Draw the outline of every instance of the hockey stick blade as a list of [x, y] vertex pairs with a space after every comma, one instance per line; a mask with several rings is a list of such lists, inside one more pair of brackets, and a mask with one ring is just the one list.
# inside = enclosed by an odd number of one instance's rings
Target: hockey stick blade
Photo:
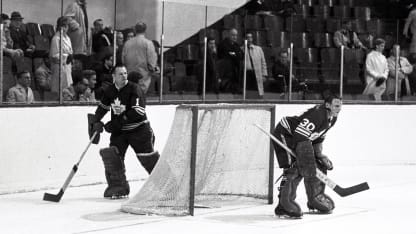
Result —
[[[330, 179], [322, 172], [318, 169], [316, 169], [316, 177], [321, 181], [327, 185], [329, 187], [335, 192], [342, 197], [348, 196], [356, 193], [364, 191], [369, 189], [369, 186], [367, 182], [365, 182], [360, 184], [345, 188], [343, 188], [338, 185], [333, 181]], [[277, 139], [277, 138], [257, 124], [254, 124], [257, 128], [267, 135], [276, 143], [284, 149], [290, 154], [296, 158], [296, 154], [288, 147]]]
[[46, 201], [55, 202], [59, 202], [61, 199], [64, 193], [64, 192], [61, 188], [59, 192], [59, 193], [55, 195], [56, 194], [44, 193], [43, 200]]
[[342, 197], [348, 196], [353, 194], [361, 192], [369, 189], [369, 186], [367, 182], [365, 182], [360, 184], [346, 188], [341, 188], [341, 187], [337, 185], [333, 190], [339, 195]]

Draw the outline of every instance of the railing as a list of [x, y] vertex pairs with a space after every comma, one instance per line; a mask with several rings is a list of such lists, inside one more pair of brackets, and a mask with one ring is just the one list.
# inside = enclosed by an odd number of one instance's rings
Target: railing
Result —
[[[155, 49], [158, 55], [158, 69], [153, 73], [147, 95], [149, 103], [194, 102], [298, 102], [320, 100], [328, 90], [341, 96], [348, 102], [374, 102], [373, 97], [362, 93], [366, 85], [365, 57], [374, 46], [374, 39], [380, 37], [386, 40], [386, 55], [390, 54], [393, 48], [398, 51], [407, 47], [401, 34], [403, 30], [403, 20], [372, 18], [368, 11], [361, 9], [345, 11], [345, 7], [331, 8], [296, 5], [300, 10], [300, 14], [285, 17], [276, 15], [274, 12], [252, 15], [243, 9], [232, 9], [228, 7], [207, 5], [202, 2], [195, 4], [187, 4], [165, 1], [153, 5], [155, 17], [143, 16], [148, 26], [147, 37], [155, 42]], [[9, 106], [16, 103], [7, 101], [8, 92], [17, 82], [16, 74], [27, 69], [31, 74], [32, 79], [29, 86], [33, 91], [35, 100], [30, 104], [23, 102], [17, 105], [63, 105], [84, 103], [91, 104], [95, 101], [66, 101], [63, 90], [69, 86], [64, 81], [67, 67], [58, 65], [65, 63], [69, 53], [64, 52], [65, 42], [59, 40], [57, 61], [50, 59], [50, 44], [53, 37], [63, 38], [64, 32], [55, 33], [56, 19], [60, 16], [67, 14], [67, 7], [74, 0], [46, 1], [45, 7], [38, 5], [33, 8], [29, 0], [1, 0], [1, 11], [9, 13], [16, 11], [21, 12], [30, 42], [36, 46], [34, 51], [24, 51], [24, 56], [12, 55], [1, 47], [0, 74], [0, 105]], [[119, 32], [126, 38], [139, 17], [131, 17], [125, 12], [133, 12], [124, 2], [115, 0], [95, 1], [87, 1], [88, 22], [91, 29], [94, 20], [100, 18], [104, 20], [104, 25], [110, 28], [109, 41], [113, 46], [106, 52], [113, 55], [112, 65], [116, 64], [119, 52], [117, 46]], [[389, 93], [382, 96], [382, 102], [396, 103], [416, 100], [411, 93], [406, 93], [400, 89], [403, 81], [407, 89], [409, 82], [401, 76], [398, 57], [393, 61], [395, 72], [388, 77]], [[347, 17], [352, 17], [353, 29], [367, 49], [334, 47], [333, 35]], [[254, 64], [248, 51], [251, 43], [246, 37], [249, 31], [254, 44], [261, 47], [267, 66], [267, 76], [254, 78], [250, 71]], [[75, 55], [72, 64], [72, 70], [97, 70], [103, 61], [103, 53], [90, 53], [91, 46], [88, 51], [83, 55]], [[223, 57], [220, 45], [232, 28], [237, 29], [237, 41], [241, 55], [235, 64]], [[47, 59], [52, 63], [48, 66], [52, 75], [51, 83], [58, 83], [57, 88], [50, 90], [44, 86], [37, 70]], [[274, 67], [278, 65], [280, 58], [287, 69], [285, 74], [274, 73]], [[9, 29], [2, 24], [0, 36], [5, 37]], [[264, 78], [263, 88], [259, 87], [259, 80]], [[97, 73], [98, 83], [102, 83], [101, 78]], [[91, 45], [91, 34], [87, 34], [90, 38], [87, 42]], [[74, 71], [72, 78], [79, 79]], [[281, 56], [288, 56], [285, 62]], [[111, 79], [111, 73], [106, 77]]]

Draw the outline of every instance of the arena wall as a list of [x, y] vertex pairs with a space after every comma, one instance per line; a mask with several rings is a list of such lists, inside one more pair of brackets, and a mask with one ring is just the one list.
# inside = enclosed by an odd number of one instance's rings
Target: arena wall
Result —
[[[86, 114], [94, 111], [95, 107], [85, 106], [65, 107], [0, 108], [0, 194], [14, 192], [35, 190], [49, 188], [59, 188], [85, 148], [88, 142]], [[333, 160], [335, 167], [345, 171], [348, 166], [390, 164], [416, 164], [416, 150], [412, 133], [416, 128], [416, 105], [345, 105], [334, 128], [328, 134], [324, 146], [324, 152]], [[91, 146], [80, 166], [78, 172], [70, 185], [81, 185], [104, 182], [104, 170], [98, 151], [109, 144], [109, 135], [105, 132], [101, 137], [100, 144]], [[147, 112], [156, 136], [156, 148], [161, 152], [166, 141], [174, 115], [176, 106], [172, 105], [148, 106]], [[130, 180], [146, 179], [147, 175], [134, 156], [133, 150], [129, 149], [126, 155], [127, 175]], [[283, 116], [299, 114], [312, 105], [286, 104], [277, 104], [276, 109], [276, 120]]]

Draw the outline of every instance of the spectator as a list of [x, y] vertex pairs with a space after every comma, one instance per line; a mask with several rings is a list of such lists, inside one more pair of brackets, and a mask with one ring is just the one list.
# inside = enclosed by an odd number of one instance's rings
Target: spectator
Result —
[[241, 93], [240, 74], [240, 64], [243, 58], [243, 53], [241, 49], [239, 44], [237, 43], [238, 33], [237, 29], [233, 28], [228, 31], [228, 35], [224, 40], [219, 43], [218, 48], [218, 64], [220, 79], [220, 91], [225, 92], [237, 93]]
[[387, 60], [389, 72], [388, 78], [386, 82], [386, 89], [385, 93], [389, 96], [394, 96], [395, 92], [396, 82], [396, 60], [399, 56], [397, 66], [398, 83], [397, 88], [399, 96], [403, 96], [401, 91], [402, 83], [405, 85], [407, 95], [411, 94], [409, 81], [408, 76], [413, 70], [413, 66], [409, 62], [406, 57], [401, 56], [400, 51], [396, 51], [399, 49], [398, 45], [394, 45], [391, 51], [391, 56]]
[[246, 37], [248, 50], [247, 59], [246, 70], [246, 90], [253, 90], [258, 91], [259, 98], [262, 98], [264, 94], [263, 82], [265, 81], [268, 75], [267, 70], [267, 66], [263, 51], [261, 47], [254, 44], [253, 41], [253, 33], [249, 32], [250, 33], [246, 33]]
[[[219, 76], [217, 66], [217, 50], [215, 38], [211, 37], [207, 39], [207, 45], [206, 68], [206, 92], [211, 92], [218, 93], [219, 91]], [[203, 64], [204, 62], [202, 58], [199, 68], [199, 74], [198, 79], [199, 77], [198, 93], [202, 95], [203, 81]]]
[[96, 82], [97, 84], [96, 72], [93, 70], [86, 70], [82, 71], [83, 78], [86, 78], [88, 81], [88, 87], [84, 94], [85, 98], [90, 102], [95, 102], [96, 100], [95, 96]]
[[102, 96], [104, 89], [109, 86], [113, 84], [112, 70], [113, 68], [113, 55], [111, 54], [107, 54], [103, 59], [100, 65], [95, 69], [96, 73], [97, 81], [95, 92], [95, 96], [97, 100], [100, 100]]
[[104, 29], [102, 19], [97, 19], [99, 20], [94, 21], [94, 27], [93, 29], [94, 31], [92, 35], [92, 52], [96, 54], [98, 54], [106, 52], [105, 48], [111, 47], [113, 38], [112, 32], [110, 28], [106, 27]]
[[71, 86], [67, 87], [62, 91], [63, 99], [65, 101], [72, 101], [87, 102], [89, 101], [88, 97], [86, 97], [85, 93], [89, 86], [89, 82], [87, 78], [82, 77], [82, 72], [76, 71], [78, 72], [74, 72], [74, 82]]
[[126, 42], [135, 37], [135, 31], [134, 33], [133, 29], [127, 29], [125, 35], [126, 35], [125, 42]]
[[4, 54], [5, 55], [10, 57], [13, 59], [23, 56], [24, 52], [20, 49], [13, 49], [13, 41], [10, 35], [10, 31], [9, 27], [10, 23], [10, 20], [7, 14], [2, 13], [1, 16], [1, 22], [4, 26], [4, 30], [2, 34], [1, 40], [1, 44]]
[[[368, 50], [368, 48], [364, 46], [362, 42], [358, 39], [357, 33], [352, 30], [352, 22], [348, 20], [346, 20], [342, 22], [342, 28], [338, 30], [334, 33], [334, 46], [339, 47], [343, 46], [347, 49], [355, 49], [355, 48]], [[372, 40], [372, 38], [369, 39]]]
[[416, 61], [416, 4], [410, 4], [409, 7], [410, 7], [410, 11], [406, 20], [405, 23], [403, 30], [403, 34], [405, 37], [410, 39], [410, 44], [409, 48], [410, 58], [409, 58], [412, 63]]
[[275, 61], [272, 68], [272, 74], [274, 79], [275, 79], [277, 87], [277, 92], [287, 92], [288, 90], [289, 83], [290, 69], [290, 65], [289, 54], [287, 50], [281, 50], [278, 57]]
[[87, 55], [88, 49], [88, 19], [86, 5], [86, 0], [74, 0], [74, 2], [70, 3], [67, 7], [65, 11], [64, 16], [68, 16], [71, 20], [69, 26], [68, 35], [71, 41], [73, 48], [75, 54]]
[[36, 69], [34, 75], [36, 82], [40, 95], [41, 100], [44, 101], [45, 99], [44, 93], [51, 90], [51, 78], [52, 76], [51, 71], [49, 68], [49, 61], [46, 57], [41, 65]]
[[[61, 88], [66, 88], [72, 84], [72, 75], [71, 75], [73, 52], [70, 38], [68, 37], [67, 32], [69, 28], [70, 18], [65, 16], [64, 16], [57, 19], [56, 32], [51, 41], [50, 58], [52, 75], [51, 84], [51, 90], [58, 93]], [[61, 35], [59, 34], [62, 28], [62, 50], [59, 49]], [[62, 54], [59, 53], [62, 52]], [[61, 77], [58, 76], [61, 75]], [[58, 82], [61, 81], [61, 83]]]
[[10, 29], [10, 34], [11, 38], [13, 41], [13, 49], [18, 49], [22, 50], [25, 54], [25, 55], [30, 57], [33, 54], [35, 47], [32, 43], [26, 30], [25, 24], [23, 24], [23, 19], [24, 19], [19, 12], [15, 11], [16, 12], [12, 12], [11, 16]]
[[116, 36], [116, 64], [122, 62], [122, 53], [124, 45], [124, 36], [122, 32], [117, 31]]
[[157, 63], [157, 55], [152, 41], [146, 38], [145, 37], [146, 28], [147, 28], [146, 24], [142, 22], [138, 22], [135, 26], [136, 36], [125, 43], [122, 54], [122, 61], [125, 65], [128, 72], [136, 71], [140, 72], [143, 78], [139, 80], [139, 85], [146, 94], [150, 85], [152, 73], [156, 71]]
[[381, 101], [381, 95], [385, 92], [386, 86], [386, 81], [389, 71], [387, 60], [385, 56], [382, 53], [385, 47], [385, 42], [382, 38], [375, 39], [375, 44], [376, 48], [368, 54], [366, 60], [365, 64], [366, 68], [365, 73], [366, 71], [366, 86], [363, 92], [364, 95], [374, 95], [375, 101]]
[[7, 102], [13, 104], [20, 103], [24, 103], [29, 104], [34, 102], [34, 97], [32, 89], [30, 87], [31, 81], [31, 77], [29, 72], [27, 71], [23, 71], [17, 74], [17, 84], [13, 87], [8, 90], [8, 93], [6, 99]]

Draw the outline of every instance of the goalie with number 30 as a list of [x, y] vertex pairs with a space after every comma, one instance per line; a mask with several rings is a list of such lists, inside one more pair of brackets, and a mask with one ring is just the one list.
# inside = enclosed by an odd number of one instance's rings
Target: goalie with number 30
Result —
[[309, 209], [317, 211], [324, 214], [331, 213], [335, 206], [333, 201], [329, 196], [324, 193], [325, 189], [325, 185], [315, 176], [317, 168], [326, 174], [327, 170], [333, 170], [332, 162], [326, 156], [322, 154], [322, 143], [324, 140], [326, 132], [335, 124], [342, 105], [342, 101], [338, 96], [330, 95], [325, 98], [324, 104], [314, 106], [299, 116], [283, 117], [276, 126], [272, 134], [283, 142], [297, 154], [297, 159], [293, 158], [287, 151], [274, 142], [274, 147], [279, 167], [283, 169], [283, 177], [279, 189], [279, 201], [278, 205], [275, 209], [275, 214], [279, 216], [283, 215], [295, 218], [300, 218], [303, 214], [299, 204], [295, 202], [297, 188], [303, 177], [308, 201], [307, 205]]

